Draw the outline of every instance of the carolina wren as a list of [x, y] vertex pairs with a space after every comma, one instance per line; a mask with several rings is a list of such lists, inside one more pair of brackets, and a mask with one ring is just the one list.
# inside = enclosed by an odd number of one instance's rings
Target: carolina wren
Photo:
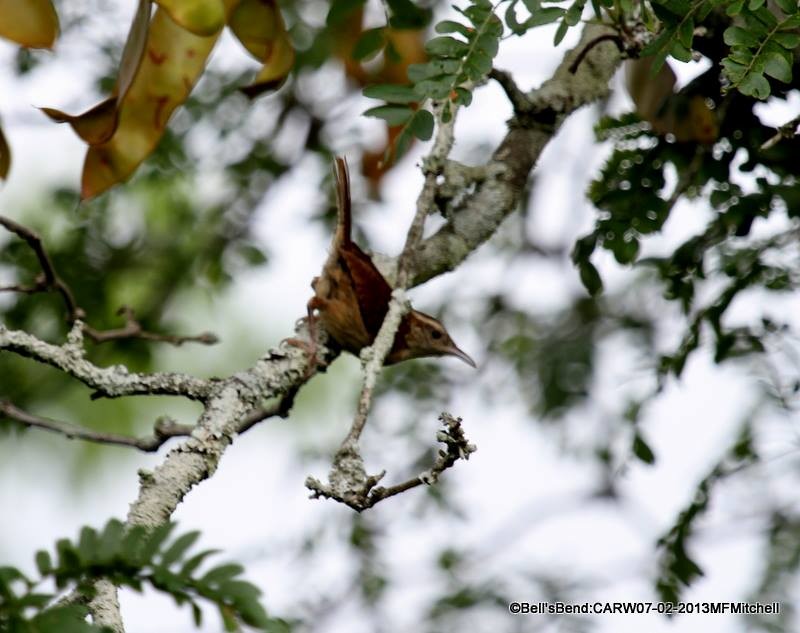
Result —
[[[349, 173], [345, 158], [336, 157], [334, 172], [337, 190], [337, 225], [329, 256], [320, 275], [311, 282], [316, 295], [308, 302], [309, 317], [312, 325], [318, 320], [338, 347], [357, 356], [362, 348], [372, 344], [388, 311], [392, 289], [370, 258], [351, 238], [351, 206]], [[392, 347], [385, 360], [386, 365], [413, 358], [452, 355], [475, 367], [474, 361], [454, 343], [442, 323], [435, 318], [416, 310], [411, 310], [402, 319]]]

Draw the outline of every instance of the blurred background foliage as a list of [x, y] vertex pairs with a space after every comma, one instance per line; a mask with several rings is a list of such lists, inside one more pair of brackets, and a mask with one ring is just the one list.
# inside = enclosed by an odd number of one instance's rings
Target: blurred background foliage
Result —
[[[659, 567], [650, 580], [659, 597], [676, 600], [702, 574], [693, 540], [710, 501], [726, 481], [759, 469], [761, 430], [789, 424], [797, 404], [799, 355], [786, 302], [772, 303], [768, 295], [792, 296], [799, 278], [797, 140], [785, 139], [766, 150], [761, 147], [776, 131], [760, 121], [756, 98], [719, 89], [719, 65], [725, 53], [719, 11], [711, 11], [693, 45], [712, 65], [674, 99], [700, 97], [716, 118], [717, 134], [712, 143], [677, 142], [674, 133], [659, 133], [634, 113], [603, 117], [603, 107], [595, 108], [598, 140], [610, 151], [606, 164], [586, 190], [597, 212], [590, 229], [575, 226], [559, 243], [543, 243], [532, 228], [545, 210], [534, 182], [523, 207], [476, 256], [476, 265], [507, 271], [554, 270], [565, 297], [537, 308], [504, 279], [428, 298], [427, 308], [481, 347], [485, 359], [476, 377], [431, 361], [408, 362], [383, 372], [375, 417], [391, 408], [394, 422], [367, 439], [365, 450], [391, 472], [415, 473], [430, 463], [432, 411], [446, 408], [462, 390], [476, 390], [488, 409], [519, 402], [526, 424], [543, 426], [564, 455], [595, 467], [596, 484], [586, 498], [563, 503], [620, 503], [619, 483], [634, 462], [658, 466], [658, 455], [648, 443], [647, 411], [697, 353], [710, 353], [715, 363], [734, 363], [750, 375], [761, 396], [757, 410], [744, 416], [742, 433], [710, 468], [691, 501], [652, 550]], [[387, 139], [366, 138], [352, 123], [350, 107], [366, 84], [404, 82], [406, 65], [425, 60], [423, 45], [444, 2], [388, 3], [410, 19], [385, 35], [388, 48], [375, 59], [362, 61], [353, 52], [368, 25], [361, 2], [302, 0], [280, 5], [296, 54], [295, 69], [279, 91], [252, 101], [239, 90], [254, 74], [247, 62], [213, 61], [153, 153], [129, 182], [93, 200], [80, 202], [78, 186], [35, 192], [13, 217], [40, 232], [57, 270], [70, 285], [94, 329], [121, 327], [120, 306], [131, 306], [145, 330], [189, 335], [208, 328], [202, 310], [243, 275], [271, 268], [270, 252], [281, 234], [258, 238], [253, 230], [266, 193], [298, 175], [309, 188], [329, 190], [325, 167], [337, 149], [347, 146], [364, 198], [380, 199]], [[592, 581], [551, 573], [496, 574], [480, 568], [485, 551], [463, 551], [444, 545], [431, 565], [430, 603], [419, 617], [421, 631], [472, 630], [529, 630], [522, 619], [509, 621], [505, 607], [510, 599], [573, 601]], [[333, 612], [352, 610], [387, 632], [385, 596], [396, 580], [382, 555], [383, 515], [377, 511], [361, 516], [342, 513], [292, 540], [299, 562], [311, 571], [331, 539], [348, 543], [351, 565], [336, 589], [282, 615], [299, 631], [316, 631]], [[168, 413], [189, 423], [197, 407], [153, 398], [89, 403], [87, 390], [51, 369], [5, 353], [0, 356], [0, 397], [34, 412], [118, 432], [145, 433], [157, 415]], [[173, 367], [177, 358], [204, 376], [236, 371], [289, 332], [271, 332], [268, 314], [263, 328], [242, 330], [234, 316], [217, 348], [171, 350], [164, 344], [130, 340], [88, 345], [90, 358], [100, 365], [121, 363], [138, 372]], [[790, 597], [800, 569], [800, 511], [795, 499], [776, 493], [757, 515], [765, 562], [750, 599], [783, 600], [782, 619], [754, 618], [752, 628], [791, 631], [794, 615]], [[131, 9], [126, 4], [91, 0], [81, 3], [56, 2], [64, 41], [80, 40], [93, 53], [91, 91], [106, 95], [114, 82], [123, 40], [119, 32], [97, 28]], [[60, 341], [68, 330], [64, 307], [55, 294], [0, 294], [0, 317], [6, 326]], [[355, 362], [342, 361], [303, 391], [295, 417], [305, 419], [354, 387]], [[458, 492], [448, 478], [418, 493], [403, 507], [411, 524], [464, 513]], [[2, 285], [31, 283], [39, 272], [35, 258], [24, 242], [0, 234]], [[648, 243], [671, 221], [679, 200], [691, 200], [707, 223], [699, 231], [668, 246]], [[322, 471], [339, 439], [333, 431], [313, 436], [299, 429], [297, 461]], [[53, 61], [47, 53], [20, 48], [13, 59], [19, 82], [34, 81], [40, 69]], [[84, 443], [72, 467], [86, 483], [106, 452]], [[311, 216], [329, 232], [333, 215], [332, 199], [321, 195]], [[588, 620], [562, 618], [548, 623], [560, 630], [589, 630]], [[609, 385], [621, 380], [631, 385], [626, 397], [606, 398]], [[770, 83], [777, 99], [796, 94], [795, 84]], [[468, 162], [486, 159], [488, 148], [477, 145], [461, 157]], [[3, 421], [0, 434], [22, 432], [15, 424]], [[792, 464], [797, 465], [796, 439], [787, 441]], [[532, 525], [565, 508], [558, 506], [529, 521]], [[624, 283], [615, 282], [621, 266], [631, 268]], [[760, 474], [750, 480], [755, 488], [765, 485]], [[734, 303], [750, 306], [731, 315]], [[244, 552], [245, 565], [259, 554]]]

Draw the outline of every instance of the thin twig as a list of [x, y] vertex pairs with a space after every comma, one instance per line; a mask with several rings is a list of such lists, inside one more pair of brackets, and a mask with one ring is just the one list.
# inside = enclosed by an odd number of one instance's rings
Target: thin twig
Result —
[[[68, 313], [68, 322], [73, 323], [86, 318], [86, 313], [78, 304], [70, 288], [57, 273], [40, 237], [36, 232], [0, 214], [0, 225], [24, 240], [35, 253], [42, 271], [32, 286], [16, 285], [0, 287], [0, 292], [7, 291], [31, 294], [42, 292], [55, 291], [61, 296]], [[136, 319], [133, 310], [123, 305], [117, 313], [125, 316], [125, 325], [121, 328], [106, 330], [98, 330], [84, 323], [84, 334], [97, 343], [131, 338], [168, 343], [179, 346], [187, 342], [196, 342], [209, 345], [217, 343], [218, 339], [214, 334], [207, 332], [196, 335], [187, 336], [169, 335], [146, 331]]]
[[155, 452], [170, 438], [190, 435], [193, 427], [189, 425], [182, 425], [169, 418], [164, 417], [158, 418], [154, 426], [154, 434], [148, 437], [136, 438], [114, 433], [95, 431], [68, 422], [60, 421], [32, 414], [20, 409], [7, 401], [0, 401], [0, 414], [8, 418], [16, 421], [28, 427], [38, 428], [63, 435], [70, 439], [79, 439], [96, 443], [131, 447], [146, 452]]
[[196, 342], [209, 345], [217, 343], [219, 339], [214, 333], [206, 332], [196, 335], [182, 336], [156, 333], [144, 330], [136, 318], [133, 309], [127, 306], [122, 306], [116, 314], [125, 316], [125, 325], [121, 328], [106, 330], [98, 330], [84, 324], [84, 333], [92, 340], [97, 343], [134, 338], [158, 342], [165, 342], [177, 346], [187, 342]]
[[424, 484], [432, 486], [443, 472], [454, 465], [459, 459], [468, 460], [470, 455], [476, 451], [476, 447], [467, 440], [461, 425], [462, 419], [443, 412], [439, 418], [445, 428], [437, 433], [437, 440], [445, 445], [445, 449], [440, 449], [436, 459], [430, 469], [401, 483], [384, 488], [375, 486], [386, 473], [368, 477], [358, 495], [351, 490], [343, 494], [331, 485], [325, 485], [310, 476], [306, 481], [306, 487], [312, 491], [312, 498], [330, 498], [345, 504], [359, 512], [372, 507], [383, 500], [410, 490]]
[[604, 41], [613, 41], [621, 53], [625, 50], [623, 39], [619, 35], [608, 33], [600, 35], [587, 43], [585, 47], [580, 51], [575, 59], [571, 64], [568, 69], [571, 74], [575, 74], [588, 53], [596, 46]]
[[797, 132], [797, 129], [800, 124], [800, 114], [791, 120], [777, 128], [776, 134], [762, 144], [759, 148], [763, 151], [770, 149], [779, 143], [782, 139], [790, 139], [794, 138]]
[[506, 94], [513, 107], [515, 113], [520, 114], [529, 111], [532, 105], [526, 94], [519, 88], [510, 73], [493, 67], [488, 76], [495, 80], [499, 84]]
[[60, 294], [68, 311], [70, 322], [85, 318], [85, 313], [77, 304], [70, 289], [57, 274], [50, 258], [46, 251], [40, 236], [30, 229], [0, 214], [0, 225], [24, 240], [34, 252], [39, 262], [44, 278], [42, 284], [37, 283], [37, 286], [42, 285], [42, 289], [52, 289]]

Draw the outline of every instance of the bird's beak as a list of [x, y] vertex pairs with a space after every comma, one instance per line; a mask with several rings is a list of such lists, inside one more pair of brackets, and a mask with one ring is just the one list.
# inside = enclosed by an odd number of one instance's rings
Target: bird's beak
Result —
[[456, 357], [462, 360], [473, 368], [477, 368], [475, 361], [466, 353], [454, 345], [449, 351], [448, 354]]

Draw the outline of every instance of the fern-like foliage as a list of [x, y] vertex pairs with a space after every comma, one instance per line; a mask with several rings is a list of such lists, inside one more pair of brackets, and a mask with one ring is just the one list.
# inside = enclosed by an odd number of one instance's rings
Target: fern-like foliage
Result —
[[792, 68], [794, 64], [794, 51], [800, 43], [800, 7], [795, 0], [780, 0], [767, 7], [766, 0], [655, 0], [649, 4], [660, 21], [652, 29], [657, 37], [641, 51], [642, 56], [655, 56], [654, 72], [670, 57], [682, 62], [690, 61], [693, 56], [692, 45], [697, 29], [712, 11], [724, 12], [730, 22], [724, 33], [724, 43], [731, 48], [721, 63], [730, 89], [736, 89], [745, 95], [764, 100], [773, 92], [767, 76], [786, 84], [792, 83]]
[[237, 564], [222, 564], [199, 574], [198, 569], [215, 550], [206, 550], [189, 555], [189, 551], [198, 539], [200, 532], [193, 531], [171, 539], [176, 524], [169, 523], [152, 530], [137, 526], [127, 529], [120, 521], [110, 520], [100, 532], [85, 526], [76, 542], [61, 538], [56, 544], [54, 555], [44, 549], [36, 553], [35, 560], [40, 577], [33, 580], [14, 567], [0, 567], [0, 631], [27, 633], [94, 633], [108, 630], [86, 622], [87, 608], [78, 604], [64, 605], [54, 604], [57, 595], [36, 590], [44, 580], [51, 579], [59, 590], [76, 590], [91, 596], [94, 581], [104, 577], [120, 587], [129, 587], [139, 591], [148, 586], [170, 595], [179, 605], [190, 604], [196, 625], [200, 626], [203, 617], [198, 601], [204, 600], [218, 606], [226, 631], [239, 630], [242, 623], [268, 632], [288, 631], [288, 625], [267, 615], [259, 601], [260, 591], [255, 585], [241, 579], [243, 568]]
[[434, 125], [433, 114], [425, 107], [433, 101], [442, 105], [442, 121], [450, 121], [457, 106], [471, 104], [473, 87], [485, 78], [492, 69], [492, 62], [498, 51], [500, 38], [503, 34], [503, 24], [495, 14], [493, 4], [488, 0], [474, 0], [465, 8], [454, 7], [466, 21], [443, 20], [435, 26], [438, 36], [426, 42], [425, 50], [430, 57], [428, 62], [410, 65], [408, 69], [409, 84], [404, 86], [392, 85], [373, 85], [364, 90], [365, 96], [386, 101], [384, 105], [368, 109], [364, 114], [386, 120], [389, 125], [403, 125], [396, 144], [396, 155], [402, 154], [414, 136], [425, 141], [431, 137]]
[[793, 50], [800, 44], [800, 35], [796, 32], [800, 25], [800, 15], [797, 2], [793, 0], [781, 0], [776, 3], [785, 16], [770, 11], [764, 4], [765, 0], [752, 0], [746, 7], [743, 0], [738, 0], [728, 7], [728, 14], [739, 18], [743, 26], [735, 25], [729, 27], [724, 34], [725, 43], [732, 47], [729, 56], [722, 61], [724, 71], [732, 86], [737, 88], [744, 94], [765, 100], [772, 92], [765, 74], [784, 83], [792, 83]]

